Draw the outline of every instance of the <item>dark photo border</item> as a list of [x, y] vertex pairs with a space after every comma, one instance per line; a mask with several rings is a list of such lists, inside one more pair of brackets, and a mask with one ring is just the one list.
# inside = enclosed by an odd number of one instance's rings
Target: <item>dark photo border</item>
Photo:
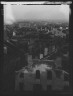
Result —
[[[3, 39], [4, 35], [4, 25], [3, 20], [4, 22], [3, 15], [3, 4], [0, 4], [0, 49], [1, 47], [0, 52], [1, 56], [0, 57], [0, 63], [1, 67], [0, 68], [1, 68], [0, 72], [1, 74], [1, 78], [0, 76], [1, 80], [0, 78], [1, 82], [0, 91], [1, 95], [6, 95], [4, 96], [9, 95], [20, 95], [20, 96], [24, 94], [29, 95], [31, 94], [32, 95], [34, 94], [30, 92], [24, 92], [26, 93], [22, 92], [24, 93], [14, 92], [14, 90], [11, 94], [10, 92], [8, 93], [9, 92], [5, 93], [3, 92], [2, 88], [4, 87], [2, 83], [3, 79], [4, 79], [3, 76], [3, 70], [4, 58], [3, 49], [3, 45], [4, 37]], [[72, 10], [72, 4], [70, 4], [71, 14], [70, 13], [69, 24], [69, 59], [70, 65], [69, 69], [70, 73], [70, 81], [69, 79], [70, 83], [71, 91], [69, 94], [65, 93], [61, 93], [57, 92], [53, 93], [48, 93], [44, 92], [40, 93], [42, 95], [55, 94], [53, 95], [58, 94], [62, 94], [66, 95], [64, 94], [68, 95], [72, 94], [72, 80], [73, 82], [72, 78], [73, 72], [72, 73], [73, 61], [73, 55], [72, 57], [73, 53], [72, 51], [73, 51], [72, 45], [73, 43], [72, 37], [73, 39], [73, 29], [72, 25], [73, 27], [72, 23], [73, 15], [72, 17], [72, 12], [73, 8]], [[47, 5], [49, 4], [45, 3], [49, 1], [44, 1], [46, 2], [42, 5]], [[19, 2], [20, 1], [16, 0], [15, 2]], [[33, 93], [37, 96], [36, 94], [39, 94], [37, 93]], [[52, 2], [55, 2], [53, 1], [49, 0]], [[14, 2], [14, 1], [15, 0], [11, 1]], [[25, 1], [23, 0], [21, 0], [23, 1]], [[5, 1], [6, 1], [7, 0], [5, 0]], [[26, 1], [28, 0], [25, 0]], [[32, 1], [31, 0], [31, 2], [32, 2]], [[40, 1], [39, 0], [39, 2], [40, 2]], [[64, 1], [63, 0], [63, 2], [64, 2]], [[72, 2], [72, 1], [71, 0], [71, 2]]]

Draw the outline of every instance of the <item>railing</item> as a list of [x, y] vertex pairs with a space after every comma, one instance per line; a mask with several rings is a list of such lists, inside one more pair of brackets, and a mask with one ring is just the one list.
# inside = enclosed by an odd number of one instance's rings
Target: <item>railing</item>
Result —
[[47, 53], [49, 54], [40, 59], [41, 60], [46, 59], [51, 56], [57, 52], [57, 48], [56, 50], [50, 53]]

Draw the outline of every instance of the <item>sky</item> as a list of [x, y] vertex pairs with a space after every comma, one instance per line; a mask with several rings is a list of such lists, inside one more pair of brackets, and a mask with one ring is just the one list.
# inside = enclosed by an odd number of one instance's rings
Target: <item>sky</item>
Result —
[[54, 21], [52, 20], [57, 21], [55, 20], [63, 21], [61, 20], [65, 21], [69, 21], [69, 11], [70, 13], [69, 5], [4, 5], [4, 22], [7, 23], [7, 22], [10, 23], [18, 21], [29, 20], [47, 20], [47, 21], [51, 20]]

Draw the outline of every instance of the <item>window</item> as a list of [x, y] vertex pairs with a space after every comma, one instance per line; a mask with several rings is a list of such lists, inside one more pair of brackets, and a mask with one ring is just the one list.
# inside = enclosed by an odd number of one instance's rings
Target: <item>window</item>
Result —
[[38, 70], [36, 70], [36, 79], [40, 79], [40, 71]]
[[52, 80], [52, 71], [47, 70], [47, 80]]
[[47, 90], [48, 92], [52, 91], [52, 86], [51, 85], [47, 85]]
[[42, 90], [42, 85], [40, 84], [34, 84], [33, 86], [33, 90], [39, 92]]
[[20, 91], [23, 91], [24, 84], [25, 83], [21, 82], [19, 84]]

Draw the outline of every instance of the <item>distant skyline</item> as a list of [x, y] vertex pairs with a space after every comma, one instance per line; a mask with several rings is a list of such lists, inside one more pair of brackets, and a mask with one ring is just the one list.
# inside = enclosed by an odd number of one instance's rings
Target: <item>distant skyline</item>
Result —
[[70, 8], [69, 10], [69, 5], [4, 5], [4, 22], [14, 22], [30, 20], [33, 21], [31, 20], [35, 21], [39, 20], [50, 21], [65, 21], [69, 22], [69, 14]]

